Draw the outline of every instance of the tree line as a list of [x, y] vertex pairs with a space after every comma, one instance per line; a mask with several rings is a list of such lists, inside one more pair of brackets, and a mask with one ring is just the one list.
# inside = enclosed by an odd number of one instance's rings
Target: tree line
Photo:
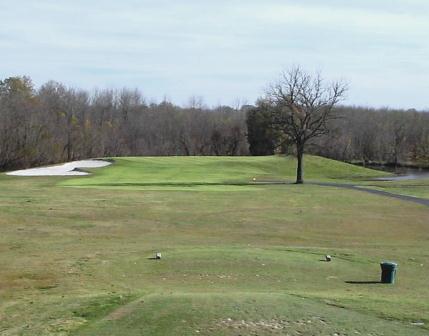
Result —
[[[209, 108], [194, 98], [187, 107], [178, 106], [166, 100], [158, 103], [148, 102], [140, 91], [131, 89], [89, 91], [68, 87], [58, 82], [50, 81], [36, 89], [29, 77], [11, 77], [0, 81], [0, 170], [16, 169], [94, 157], [141, 155], [159, 156], [164, 155], [269, 155], [275, 153], [297, 154], [291, 140], [274, 127], [264, 99], [260, 99], [255, 106], [220, 106]], [[429, 114], [424, 112], [337, 106], [334, 110], [336, 118], [328, 118], [326, 127], [331, 131], [308, 141], [306, 152], [345, 161], [380, 162], [396, 164], [409, 162], [429, 164]]]
[[0, 81], [0, 169], [5, 170], [95, 157], [139, 155], [159, 156], [164, 155], [247, 155], [249, 152], [246, 138], [245, 109], [220, 106], [210, 109], [204, 106], [198, 99], [194, 99], [188, 107], [179, 107], [166, 100], [159, 103], [148, 103], [140, 91], [127, 89], [117, 90], [102, 90], [93, 92], [67, 87], [59, 83], [50, 81], [36, 90], [28, 77], [14, 77]]
[[[364, 165], [381, 164], [392, 166], [407, 166], [429, 167], [429, 112], [410, 110], [399, 110], [384, 108], [377, 109], [361, 107], [339, 106], [334, 108], [335, 118], [328, 121], [329, 133], [320, 136], [311, 140], [306, 148], [306, 152], [346, 162], [357, 163]], [[271, 117], [262, 102], [247, 114], [250, 151], [253, 155], [269, 155], [276, 152], [295, 153], [288, 140], [278, 135], [273, 128], [268, 127]]]

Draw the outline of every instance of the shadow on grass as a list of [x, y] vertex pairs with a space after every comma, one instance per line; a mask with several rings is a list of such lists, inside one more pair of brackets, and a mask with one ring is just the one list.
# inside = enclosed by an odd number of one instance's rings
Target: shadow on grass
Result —
[[159, 186], [164, 187], [183, 187], [206, 186], [246, 186], [269, 185], [294, 185], [295, 183], [284, 181], [246, 181], [228, 181], [224, 182], [146, 182], [129, 182], [107, 183], [92, 183], [88, 185], [103, 187], [101, 186], [122, 187], [138, 186], [147, 187]]
[[345, 283], [350, 284], [359, 284], [357, 285], [362, 284], [360, 285], [369, 284], [381, 284], [381, 281], [345, 281]]

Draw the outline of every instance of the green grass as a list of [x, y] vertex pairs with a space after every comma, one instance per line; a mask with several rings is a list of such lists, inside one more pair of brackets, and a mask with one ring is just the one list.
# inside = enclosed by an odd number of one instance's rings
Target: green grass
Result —
[[[93, 176], [73, 178], [50, 177], [28, 178], [1, 175], [0, 218], [0, 335], [312, 335], [427, 335], [429, 331], [429, 289], [427, 285], [429, 249], [428, 207], [356, 191], [310, 185], [246, 185], [252, 179], [293, 181], [294, 163], [291, 159], [269, 157], [260, 158], [118, 158], [113, 166], [95, 170]], [[305, 163], [307, 179], [357, 182], [383, 173], [315, 157], [307, 157]], [[400, 265], [397, 284], [393, 286], [371, 283], [379, 280], [379, 261], [396, 260]], [[333, 255], [335, 259], [330, 263], [320, 261], [326, 253]], [[160, 250], [164, 258], [159, 261], [148, 259]], [[412, 322], [424, 322], [425, 326], [415, 326]]]
[[[294, 159], [277, 156], [268, 157], [148, 157], [116, 158], [114, 169], [96, 171], [97, 175], [84, 178], [66, 180], [62, 185], [70, 186], [139, 189], [161, 189], [180, 190], [192, 188], [200, 190], [215, 189], [210, 187], [220, 185], [238, 188], [244, 184], [248, 188], [247, 184], [255, 179], [256, 182], [282, 181], [291, 182], [295, 181], [296, 163]], [[310, 180], [357, 180], [385, 176], [385, 173], [318, 157], [307, 156], [305, 162], [305, 179]]]
[[396, 181], [373, 181], [369, 183], [364, 183], [368, 188], [385, 191], [396, 194], [411, 196], [429, 199], [429, 179], [416, 179], [418, 180]]

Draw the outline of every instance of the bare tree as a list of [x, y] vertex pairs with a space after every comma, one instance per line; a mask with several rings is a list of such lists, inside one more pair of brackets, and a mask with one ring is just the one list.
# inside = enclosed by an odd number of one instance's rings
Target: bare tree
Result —
[[306, 72], [301, 67], [294, 67], [290, 71], [282, 73], [280, 80], [269, 88], [267, 95], [267, 99], [272, 107], [272, 124], [275, 129], [281, 132], [295, 144], [297, 157], [297, 167], [296, 184], [303, 184], [303, 156], [306, 143], [311, 139], [325, 134], [329, 132], [328, 122], [335, 117], [334, 108], [343, 98], [347, 90], [347, 85], [342, 82], [325, 83], [320, 73], [313, 75]]

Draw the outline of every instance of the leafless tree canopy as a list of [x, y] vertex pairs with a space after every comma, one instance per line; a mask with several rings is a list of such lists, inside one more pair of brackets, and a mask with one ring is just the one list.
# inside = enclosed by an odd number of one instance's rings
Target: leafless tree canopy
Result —
[[166, 101], [156, 104], [147, 102], [139, 90], [105, 90], [92, 93], [67, 87], [57, 82], [49, 82], [35, 90], [29, 78], [10, 78], [0, 82], [0, 169], [4, 170], [93, 157], [136, 155], [247, 155], [248, 151], [246, 136], [245, 111], [222, 106], [210, 109], [204, 106], [201, 98], [191, 100], [191, 106], [183, 108]]
[[326, 134], [330, 131], [329, 121], [335, 118], [335, 111], [334, 107], [343, 99], [347, 89], [347, 84], [340, 82], [335, 82], [326, 84], [320, 73], [313, 75], [307, 73], [299, 67], [296, 67], [291, 70], [282, 74], [281, 79], [276, 83], [271, 86], [267, 93], [266, 99], [272, 105], [272, 124], [275, 129], [281, 132], [290, 140], [295, 144], [298, 159], [297, 176], [297, 183], [303, 183], [302, 168], [302, 158], [305, 146], [310, 139]]
[[280, 81], [272, 85], [267, 93], [268, 101], [276, 108], [273, 115], [273, 122], [275, 127], [278, 128], [292, 138], [295, 143], [304, 143], [314, 137], [325, 134], [329, 131], [328, 120], [335, 118], [334, 107], [343, 99], [347, 89], [347, 85], [340, 82], [335, 82], [326, 85], [319, 72], [314, 76], [304, 72], [301, 68], [297, 67], [290, 71], [282, 74]]

